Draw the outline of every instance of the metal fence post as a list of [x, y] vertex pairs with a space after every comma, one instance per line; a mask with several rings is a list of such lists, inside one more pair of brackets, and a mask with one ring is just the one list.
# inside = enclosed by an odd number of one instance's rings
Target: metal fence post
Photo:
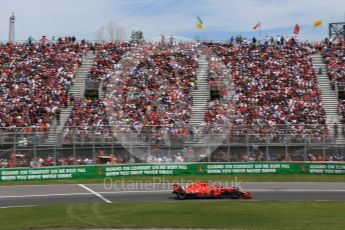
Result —
[[[14, 154], [16, 154], [16, 150], [17, 150], [16, 146], [17, 142], [17, 135], [16, 137], [17, 133], [15, 131], [14, 136], [14, 143], [13, 150]], [[16, 167], [16, 157], [14, 156], [13, 162], [15, 167]]]
[[171, 143], [170, 142], [168, 143], [167, 144], [165, 140], [165, 143], [168, 148], [168, 154], [171, 159], [173, 159], [173, 155], [171, 151]]
[[148, 154], [146, 155], [151, 156], [152, 149], [151, 148], [151, 138], [148, 134], [148, 131], [144, 131], [144, 135], [146, 140], [147, 140], [148, 144]]
[[94, 162], [96, 162], [96, 158], [95, 143], [95, 134], [93, 131], [92, 136], [92, 157]]
[[113, 136], [112, 134], [111, 145], [111, 154], [114, 155], [114, 141], [115, 141]]
[[76, 136], [73, 136], [73, 156], [76, 156]]
[[208, 162], [211, 162], [211, 156], [210, 141], [210, 134], [208, 134], [208, 143], [207, 154]]
[[247, 155], [251, 154], [250, 153], [249, 142], [249, 136], [247, 133], [245, 136], [245, 142], [247, 150]]
[[268, 161], [270, 157], [269, 154], [269, 136], [270, 135], [266, 134], [266, 161]]
[[324, 140], [323, 141], [323, 159], [325, 162], [326, 158], [326, 146]]
[[230, 145], [230, 134], [227, 139], [227, 149], [228, 161], [230, 162], [231, 157], [231, 153], [230, 150], [231, 152]]
[[37, 138], [35, 134], [34, 136], [33, 140], [34, 138], [34, 143], [32, 144], [34, 144], [33, 146], [34, 150], [33, 148], [34, 152], [34, 158], [38, 157], [37, 156]]
[[285, 133], [286, 131], [285, 136], [286, 140], [285, 145], [285, 161], [288, 161], [288, 134], [286, 129]]
[[304, 161], [307, 161], [307, 154], [308, 142], [306, 142], [304, 148]]
[[130, 160], [132, 157], [133, 147], [133, 143], [132, 139], [133, 141], [132, 134], [133, 136], [133, 131], [131, 131], [129, 132], [130, 140], [130, 149], [129, 154]]
[[54, 143], [53, 146], [53, 153], [54, 157], [55, 167], [57, 164], [57, 155], [56, 144], [58, 143]]

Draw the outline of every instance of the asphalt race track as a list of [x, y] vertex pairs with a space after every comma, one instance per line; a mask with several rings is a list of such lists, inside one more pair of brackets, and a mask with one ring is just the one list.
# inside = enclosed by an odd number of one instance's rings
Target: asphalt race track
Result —
[[[76, 184], [66, 185], [36, 185], [14, 186], [0, 186], [0, 208], [4, 208], [20, 206], [33, 206], [51, 204], [88, 203], [103, 202], [103, 203], [126, 202], [161, 201], [168, 201], [185, 202], [176, 200], [174, 195], [171, 192], [171, 184], [167, 183], [151, 183], [147, 184], [139, 183], [121, 183], [113, 184], [109, 182], [105, 184], [80, 185]], [[345, 183], [324, 183], [298, 182], [294, 183], [286, 182], [282, 183], [274, 182], [247, 182], [239, 185], [246, 191], [252, 192], [254, 196], [253, 200], [312, 200], [316, 201], [331, 200], [345, 200]], [[200, 201], [210, 201], [210, 199], [197, 199]], [[229, 187], [233, 184], [222, 184]], [[237, 200], [231, 202], [242, 202]], [[227, 198], [223, 201], [229, 201]]]

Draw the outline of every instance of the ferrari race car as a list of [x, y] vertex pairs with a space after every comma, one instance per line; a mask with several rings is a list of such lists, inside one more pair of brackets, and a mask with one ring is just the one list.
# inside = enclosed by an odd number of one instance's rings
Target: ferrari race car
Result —
[[238, 199], [242, 198], [244, 199], [248, 199], [252, 198], [252, 194], [251, 193], [242, 191], [240, 188], [236, 187], [223, 187], [222, 185], [218, 184], [213, 185], [206, 183], [194, 183], [184, 188], [181, 185], [177, 184], [173, 184], [173, 194], [176, 194], [177, 198], [181, 200], [188, 198], [225, 198]]

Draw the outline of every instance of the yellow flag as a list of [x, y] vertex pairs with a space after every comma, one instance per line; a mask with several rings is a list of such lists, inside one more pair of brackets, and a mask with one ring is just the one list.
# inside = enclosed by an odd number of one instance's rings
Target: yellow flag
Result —
[[205, 26], [204, 26], [203, 22], [199, 16], [197, 16], [196, 21], [196, 28], [200, 30], [205, 30]]
[[315, 27], [321, 27], [322, 25], [322, 21], [320, 20], [318, 20], [314, 22], [313, 25]]

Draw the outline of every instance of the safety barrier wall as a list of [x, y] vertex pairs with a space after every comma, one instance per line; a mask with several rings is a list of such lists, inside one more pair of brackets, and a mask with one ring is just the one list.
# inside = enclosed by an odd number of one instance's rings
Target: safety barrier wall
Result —
[[111, 165], [83, 166], [57, 167], [33, 168], [14, 168], [0, 169], [0, 181], [17, 181], [40, 180], [69, 179], [104, 178], [107, 177], [134, 176], [143, 176], [186, 175], [209, 175], [232, 174], [345, 174], [345, 163], [319, 163], [301, 162], [297, 163], [279, 162], [235, 162], [233, 163], [190, 163], [168, 164], [133, 164]]

